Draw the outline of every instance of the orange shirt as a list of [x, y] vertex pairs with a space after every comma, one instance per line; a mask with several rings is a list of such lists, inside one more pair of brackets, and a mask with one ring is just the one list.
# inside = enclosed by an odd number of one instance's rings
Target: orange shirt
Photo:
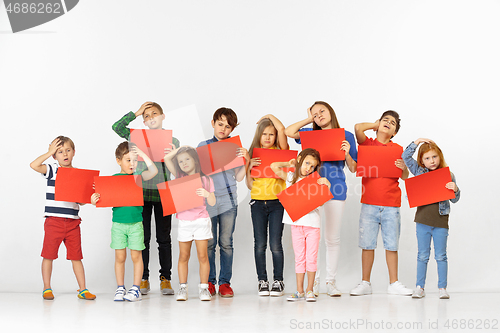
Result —
[[[361, 203], [380, 206], [395, 207], [401, 207], [401, 190], [399, 187], [399, 178], [372, 178], [362, 177], [363, 193], [361, 199]], [[377, 139], [368, 138], [360, 145], [371, 146], [399, 146], [399, 145], [391, 141], [387, 144], [382, 144]]]

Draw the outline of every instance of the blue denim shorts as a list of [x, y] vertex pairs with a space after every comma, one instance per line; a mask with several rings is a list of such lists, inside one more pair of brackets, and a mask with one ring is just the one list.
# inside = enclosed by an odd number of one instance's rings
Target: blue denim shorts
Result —
[[375, 205], [362, 204], [359, 223], [359, 247], [366, 250], [372, 250], [376, 249], [379, 229], [380, 227], [385, 250], [390, 251], [398, 251], [401, 224], [400, 207], [375, 206]]

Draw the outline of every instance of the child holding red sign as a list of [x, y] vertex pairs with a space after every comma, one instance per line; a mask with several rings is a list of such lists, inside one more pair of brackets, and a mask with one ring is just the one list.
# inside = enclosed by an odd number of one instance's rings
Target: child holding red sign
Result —
[[176, 216], [179, 221], [178, 231], [179, 251], [178, 271], [180, 287], [177, 296], [177, 301], [186, 301], [188, 297], [188, 265], [190, 256], [192, 241], [195, 240], [199, 265], [200, 282], [199, 289], [199, 296], [201, 301], [210, 301], [212, 296], [209, 290], [209, 286], [208, 282], [210, 270], [208, 255], [208, 240], [213, 238], [211, 220], [205, 205], [215, 206], [216, 201], [214, 184], [211, 178], [203, 174], [198, 155], [195, 149], [186, 145], [177, 149], [173, 150], [164, 157], [165, 163], [170, 172], [178, 178], [196, 174], [200, 174], [203, 187], [196, 190], [196, 194], [204, 198], [204, 204], [181, 212], [178, 212]]
[[[251, 171], [254, 166], [260, 165], [260, 158], [251, 158], [246, 173], [246, 184], [251, 193], [251, 213], [254, 235], [254, 251], [255, 261], [258, 278], [258, 296], [282, 296], [284, 288], [283, 278], [284, 258], [282, 243], [283, 227], [282, 218], [283, 220], [284, 209], [277, 196], [285, 187], [285, 181], [279, 178], [252, 178]], [[287, 137], [284, 133], [285, 127], [275, 116], [269, 114], [260, 119], [248, 155], [253, 156], [254, 148], [275, 149], [289, 150]], [[266, 253], [269, 232], [269, 243], [273, 261], [273, 275], [274, 281], [270, 289], [266, 269]]]
[[[295, 222], [288, 218], [284, 219], [283, 223], [291, 224], [292, 241], [295, 255], [295, 266], [297, 287], [297, 291], [287, 298], [288, 301], [297, 301], [305, 299], [310, 302], [316, 302], [316, 297], [313, 292], [314, 281], [317, 269], [317, 260], [320, 237], [320, 213], [318, 207]], [[288, 187], [303, 179], [317, 170], [321, 164], [321, 159], [319, 154], [315, 149], [307, 148], [298, 155], [297, 160], [293, 159], [288, 162], [275, 162], [271, 164], [271, 168], [281, 179], [285, 180]], [[330, 189], [331, 183], [323, 177], [318, 179], [318, 184], [325, 185]], [[295, 172], [285, 172], [281, 169], [289, 167], [295, 167]], [[306, 271], [307, 272], [308, 282], [305, 294], [304, 292], [304, 282]]]
[[[447, 251], [446, 253], [449, 224], [450, 202], [454, 203], [458, 202], [460, 195], [460, 191], [456, 183], [453, 173], [451, 173], [452, 182], [445, 184], [446, 188], [454, 191], [455, 195], [454, 199], [417, 207], [415, 216], [417, 241], [418, 245], [417, 268], [417, 275], [416, 288], [412, 296], [414, 298], [421, 298], [425, 296], [424, 290], [427, 268], [427, 264], [429, 259], [432, 239], [434, 244], [435, 259], [437, 263], [439, 296], [442, 299], [448, 299], [450, 294], [446, 291], [447, 283]], [[432, 140], [420, 138], [411, 143], [401, 155], [406, 165], [412, 174], [416, 176], [424, 173], [433, 171], [447, 166], [441, 150]], [[417, 160], [412, 157], [420, 143]]]

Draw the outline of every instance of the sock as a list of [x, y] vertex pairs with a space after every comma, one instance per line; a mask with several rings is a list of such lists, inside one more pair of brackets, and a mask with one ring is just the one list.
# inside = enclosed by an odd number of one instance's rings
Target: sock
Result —
[[206, 284], [201, 284], [200, 282], [200, 288], [204, 289], [208, 289], [208, 285], [209, 287], [208, 283]]

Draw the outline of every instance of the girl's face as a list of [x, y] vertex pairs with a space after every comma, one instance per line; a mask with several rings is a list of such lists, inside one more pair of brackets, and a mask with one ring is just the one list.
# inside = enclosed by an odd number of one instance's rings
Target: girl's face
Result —
[[438, 154], [435, 150], [430, 150], [422, 155], [422, 164], [428, 169], [432, 171], [438, 168], [440, 164], [440, 158]]
[[312, 173], [316, 168], [318, 164], [318, 160], [310, 155], [307, 155], [304, 159], [302, 164], [301, 166], [300, 173], [301, 177], [305, 177]]
[[183, 172], [189, 175], [190, 175], [195, 173], [195, 162], [193, 158], [186, 152], [182, 153], [177, 155], [177, 161], [180, 168]]
[[275, 126], [267, 126], [262, 133], [260, 141], [260, 146], [267, 149], [272, 147], [275, 143], [276, 137], [276, 131], [274, 127]]
[[327, 107], [321, 104], [317, 104], [312, 107], [311, 111], [314, 121], [317, 125], [323, 129], [326, 129], [331, 128], [331, 117], [330, 112]]

